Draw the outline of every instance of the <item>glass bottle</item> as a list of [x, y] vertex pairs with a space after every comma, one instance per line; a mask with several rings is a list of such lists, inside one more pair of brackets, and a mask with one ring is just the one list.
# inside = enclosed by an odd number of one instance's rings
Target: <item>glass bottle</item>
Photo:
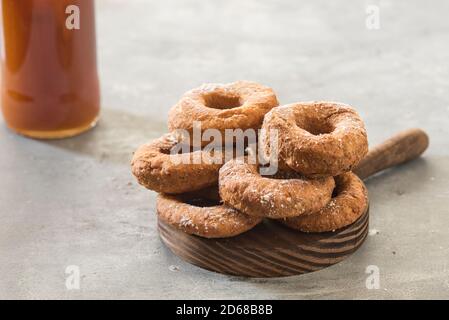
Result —
[[7, 126], [14, 131], [29, 137], [46, 139], [66, 137], [76, 135], [87, 130], [96, 124], [100, 107], [100, 97], [97, 67], [94, 0], [1, 0], [0, 24], [2, 41], [1, 52], [1, 70], [2, 74], [1, 91], [1, 107]]

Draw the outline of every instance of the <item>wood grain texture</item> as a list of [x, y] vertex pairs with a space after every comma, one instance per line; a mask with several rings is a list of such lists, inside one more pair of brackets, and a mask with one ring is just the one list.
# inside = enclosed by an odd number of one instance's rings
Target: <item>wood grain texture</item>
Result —
[[[369, 224], [369, 209], [354, 223], [335, 232], [317, 233], [304, 233], [290, 229], [274, 221], [267, 220], [249, 231], [236, 237], [221, 239], [207, 239], [187, 234], [159, 221], [158, 226], [160, 237], [167, 247], [176, 255], [184, 260], [202, 268], [224, 274], [251, 277], [278, 277], [302, 274], [319, 270], [340, 262], [360, 247], [366, 238]], [[424, 152], [428, 145], [428, 136], [420, 129], [411, 129], [398, 134], [372, 149], [366, 157], [354, 171], [363, 179], [380, 171], [416, 158]]]
[[368, 177], [388, 168], [396, 166], [419, 157], [427, 148], [429, 144], [429, 139], [427, 134], [421, 129], [414, 128], [403, 131], [395, 135], [381, 144], [371, 149], [367, 155], [353, 171], [362, 179], [368, 178]]
[[232, 238], [216, 239], [207, 239], [189, 235], [172, 227], [159, 220], [158, 224], [160, 237], [172, 252], [186, 261], [205, 269], [225, 274], [250, 277], [278, 277], [302, 274], [319, 270], [339, 262], [352, 253], [361, 246], [367, 235], [369, 216], [368, 210], [355, 223], [347, 227], [340, 229], [335, 232], [319, 233], [303, 233], [288, 228], [274, 221], [266, 220], [248, 232]]

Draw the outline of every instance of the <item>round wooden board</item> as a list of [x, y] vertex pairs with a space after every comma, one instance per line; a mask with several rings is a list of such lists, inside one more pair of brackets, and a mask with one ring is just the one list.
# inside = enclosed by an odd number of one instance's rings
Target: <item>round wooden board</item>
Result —
[[288, 228], [277, 222], [266, 220], [248, 232], [232, 238], [218, 239], [207, 239], [187, 234], [159, 221], [158, 226], [160, 237], [167, 247], [175, 254], [186, 261], [202, 268], [224, 274], [251, 277], [278, 277], [302, 274], [319, 270], [340, 262], [359, 248], [367, 237], [369, 218], [369, 209], [355, 222], [351, 225], [333, 232], [321, 233], [303, 233]]

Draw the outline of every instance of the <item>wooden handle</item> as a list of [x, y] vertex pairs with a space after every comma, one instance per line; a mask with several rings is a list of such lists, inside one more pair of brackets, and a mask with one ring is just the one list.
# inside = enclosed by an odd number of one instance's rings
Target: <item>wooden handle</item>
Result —
[[366, 156], [353, 171], [362, 179], [368, 178], [368, 177], [385, 169], [401, 164], [419, 157], [427, 148], [429, 144], [429, 139], [427, 134], [423, 130], [415, 128], [406, 130], [397, 134], [381, 144], [376, 146], [370, 150]]

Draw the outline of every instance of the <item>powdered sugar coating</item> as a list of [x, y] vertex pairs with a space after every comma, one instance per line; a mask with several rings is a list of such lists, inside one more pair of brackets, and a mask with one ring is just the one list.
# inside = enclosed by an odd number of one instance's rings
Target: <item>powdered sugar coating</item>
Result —
[[[224, 84], [213, 83], [209, 84], [204, 84], [185, 93], [178, 102], [169, 112], [168, 125], [170, 131], [181, 129], [186, 130], [192, 133], [194, 122], [200, 122], [202, 132], [208, 129], [218, 129], [224, 135], [225, 129], [258, 129], [262, 126], [263, 119], [266, 113], [279, 104], [274, 91], [270, 88], [254, 82], [248, 81], [237, 81], [232, 83]], [[210, 101], [215, 101], [218, 105], [210, 105]], [[203, 145], [209, 143], [206, 141], [202, 141]]]
[[319, 211], [313, 214], [300, 216], [281, 220], [284, 224], [292, 228], [305, 232], [322, 232], [333, 231], [349, 225], [354, 222], [367, 210], [368, 204], [368, 195], [366, 187], [360, 179], [353, 173], [346, 173], [335, 178], [336, 186], [335, 195], [327, 205]]
[[[303, 102], [286, 105], [274, 108], [266, 114], [261, 131], [265, 134], [271, 130], [278, 130], [278, 137], [279, 163], [280, 167], [287, 168], [298, 172], [308, 177], [335, 176], [347, 172], [357, 165], [366, 154], [368, 150], [367, 136], [363, 121], [353, 108], [343, 103], [322, 101], [314, 101], [310, 102]], [[270, 154], [270, 139], [262, 139], [264, 143], [263, 148], [265, 154]]]
[[205, 197], [207, 193], [199, 193], [201, 194], [193, 193], [176, 196], [160, 194], [157, 199], [157, 211], [159, 219], [187, 233], [208, 238], [222, 238], [235, 236], [249, 230], [259, 223], [261, 219], [243, 214], [237, 210], [222, 204], [218, 204], [214, 206], [197, 206], [187, 203], [188, 200], [198, 196]]
[[249, 215], [254, 216], [273, 218], [277, 218], [297, 216], [302, 214], [315, 212], [322, 208], [330, 201], [334, 185], [334, 179], [330, 177], [315, 179], [308, 179], [300, 176], [294, 173], [280, 174], [274, 177], [262, 177], [258, 172], [258, 166], [249, 164], [239, 159], [228, 161], [220, 170], [219, 177], [219, 187], [220, 195], [224, 203], [237, 209]]
[[[178, 194], [190, 191], [197, 190], [217, 184], [218, 178], [218, 171], [221, 166], [221, 163], [215, 163], [214, 159], [215, 155], [210, 152], [199, 150], [191, 152], [175, 154], [169, 154], [173, 147], [182, 142], [180, 136], [175, 133], [168, 133], [161, 137], [139, 147], [133, 157], [131, 164], [133, 173], [139, 183], [149, 189], [159, 192], [174, 194]], [[193, 162], [196, 158], [200, 159], [199, 163]], [[225, 158], [224, 152], [220, 157]]]

